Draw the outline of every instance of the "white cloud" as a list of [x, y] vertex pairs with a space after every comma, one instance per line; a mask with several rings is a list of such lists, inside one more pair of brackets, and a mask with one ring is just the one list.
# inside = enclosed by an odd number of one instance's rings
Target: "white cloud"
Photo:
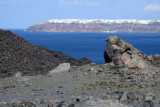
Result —
[[160, 11], [160, 5], [156, 4], [149, 4], [151, 5], [147, 5], [144, 9], [145, 11], [154, 12]]

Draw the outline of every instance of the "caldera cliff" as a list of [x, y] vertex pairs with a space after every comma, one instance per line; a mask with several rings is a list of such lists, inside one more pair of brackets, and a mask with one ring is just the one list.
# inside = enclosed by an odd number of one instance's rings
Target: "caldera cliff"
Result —
[[27, 28], [25, 31], [34, 32], [99, 32], [116, 33], [114, 32], [123, 33], [160, 33], [160, 20], [109, 20], [97, 19], [91, 20], [93, 19], [88, 20], [82, 19], [53, 19], [55, 20], [50, 20], [42, 22], [38, 24], [33, 25]]

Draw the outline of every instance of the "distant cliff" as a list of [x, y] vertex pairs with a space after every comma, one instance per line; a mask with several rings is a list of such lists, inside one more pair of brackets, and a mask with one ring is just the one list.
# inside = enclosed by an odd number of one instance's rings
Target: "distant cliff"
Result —
[[129, 33], [160, 33], [160, 20], [104, 20], [96, 19], [92, 20], [72, 19], [64, 19], [58, 20], [60, 19], [56, 19], [52, 20], [46, 21], [39, 23], [41, 24], [36, 24], [29, 27], [24, 31], [35, 32], [104, 32], [113, 33], [117, 32], [122, 33], [120, 32]]

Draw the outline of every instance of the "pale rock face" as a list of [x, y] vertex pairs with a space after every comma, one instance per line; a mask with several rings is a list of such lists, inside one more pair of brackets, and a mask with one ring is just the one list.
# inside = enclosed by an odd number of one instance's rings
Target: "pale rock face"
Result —
[[127, 99], [127, 93], [125, 91], [120, 100], [121, 101], [127, 101], [128, 97]]
[[116, 36], [108, 36], [107, 41], [106, 39], [107, 43], [105, 51], [105, 57], [106, 63], [108, 59], [109, 60], [113, 61], [114, 64], [119, 67], [138, 68], [144, 68], [148, 66], [148, 62], [147, 64], [145, 57], [146, 59], [146, 55], [142, 53], [142, 52], [135, 48], [130, 44], [121, 39]]
[[68, 72], [70, 68], [70, 63], [63, 63], [61, 64], [53, 70], [48, 73], [50, 74], [59, 73], [64, 72]]
[[22, 73], [21, 72], [17, 72], [15, 75], [16, 78], [17, 76], [17, 78], [22, 76]]

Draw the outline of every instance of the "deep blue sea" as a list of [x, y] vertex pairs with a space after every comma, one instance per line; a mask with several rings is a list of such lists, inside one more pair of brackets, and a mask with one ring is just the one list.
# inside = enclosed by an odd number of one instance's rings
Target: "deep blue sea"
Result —
[[103, 33], [64, 33], [44, 32], [24, 32], [23, 30], [11, 29], [11, 31], [20, 36], [24, 38], [29, 42], [35, 45], [42, 46], [50, 50], [63, 52], [63, 53], [75, 58], [80, 58], [85, 57], [90, 59], [95, 63], [104, 63], [104, 59], [103, 54], [105, 49], [106, 41], [107, 36], [111, 36], [115, 35], [119, 37], [132, 44], [132, 45], [148, 55], [160, 54], [160, 34], [148, 33]]

